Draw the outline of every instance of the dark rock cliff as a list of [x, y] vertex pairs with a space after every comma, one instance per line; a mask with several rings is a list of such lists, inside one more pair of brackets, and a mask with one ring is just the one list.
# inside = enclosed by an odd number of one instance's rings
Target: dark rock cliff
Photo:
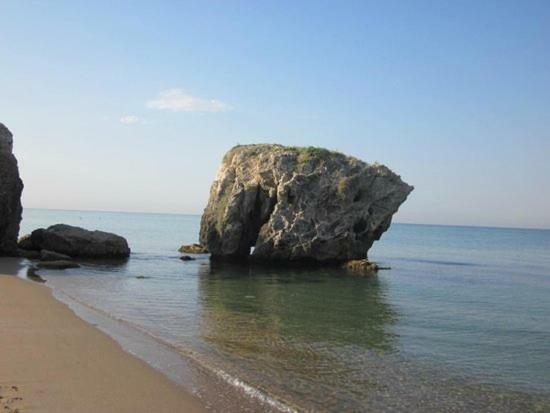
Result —
[[17, 160], [13, 154], [13, 138], [12, 134], [7, 127], [0, 123], [0, 255], [15, 255], [17, 250], [17, 240], [22, 213], [21, 196], [23, 188], [23, 184], [19, 175]]

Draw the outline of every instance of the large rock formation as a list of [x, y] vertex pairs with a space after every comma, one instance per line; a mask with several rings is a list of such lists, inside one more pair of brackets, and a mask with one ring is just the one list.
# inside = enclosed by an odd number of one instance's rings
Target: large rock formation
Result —
[[24, 250], [33, 250], [38, 251], [45, 250], [60, 254], [64, 254], [70, 257], [97, 258], [124, 258], [129, 256], [130, 252], [126, 239], [115, 234], [101, 231], [90, 231], [82, 228], [61, 224], [57, 224], [44, 229], [38, 229], [32, 232], [30, 236], [23, 236], [19, 242], [19, 247]]
[[13, 147], [13, 137], [7, 127], [0, 123], [0, 255], [15, 255], [17, 250], [17, 240], [22, 212], [21, 200], [21, 195], [23, 188], [23, 184], [19, 176], [17, 161], [12, 151]]
[[302, 261], [337, 262], [366, 258], [368, 249], [389, 228], [392, 217], [413, 189], [388, 168], [382, 165], [365, 163], [357, 159], [323, 149], [287, 147], [279, 145], [247, 145], [234, 147], [226, 154], [211, 189], [209, 201], [201, 220], [200, 241], [210, 252], [214, 259], [244, 259], [250, 255], [258, 260], [275, 261]]

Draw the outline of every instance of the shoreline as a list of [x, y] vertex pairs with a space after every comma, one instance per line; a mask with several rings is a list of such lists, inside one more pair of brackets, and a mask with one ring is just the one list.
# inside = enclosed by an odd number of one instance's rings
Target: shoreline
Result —
[[0, 263], [0, 346], [4, 351], [0, 352], [0, 405], [4, 412], [23, 412], [27, 411], [88, 413], [97, 412], [166, 412], [183, 411], [191, 413], [207, 412], [206, 408], [201, 400], [140, 359], [127, 352], [113, 339], [79, 317], [65, 304], [54, 297], [51, 289], [43, 285], [15, 277], [22, 266], [19, 259], [1, 258]]
[[[55, 315], [55, 323], [48, 333], [53, 336], [65, 329], [63, 321], [67, 316], [75, 323], [83, 324], [107, 341], [121, 353], [144, 366], [145, 374], [157, 373], [186, 396], [193, 398], [198, 402], [200, 411], [247, 412], [257, 411], [274, 412], [300, 410], [309, 410], [307, 403], [299, 404], [287, 394], [274, 392], [270, 393], [248, 377], [211, 360], [203, 354], [180, 346], [128, 320], [119, 318], [80, 297], [75, 290], [67, 289], [66, 280], [52, 276], [45, 285], [25, 279], [24, 270], [28, 261], [22, 259], [2, 258], [0, 262], [0, 275], [0, 285], [0, 326], [12, 339], [12, 344], [6, 346], [6, 337], [0, 334], [0, 348], [11, 350], [0, 356], [0, 397], [0, 410], [10, 413], [32, 411], [69, 411], [77, 413], [96, 411], [116, 412], [121, 411], [194, 411], [178, 405], [169, 407], [165, 410], [159, 407], [125, 410], [119, 407], [108, 409], [88, 405], [79, 410], [69, 407], [49, 407], [40, 399], [54, 392], [50, 390], [42, 391], [37, 387], [31, 388], [37, 401], [28, 406], [29, 399], [23, 393], [25, 383], [43, 379], [42, 364], [53, 362], [47, 358], [52, 357], [61, 367], [48, 376], [46, 384], [57, 383], [57, 374], [62, 373], [81, 379], [77, 372], [84, 370], [80, 360], [74, 360], [74, 354], [65, 352], [51, 353], [51, 342], [44, 349], [40, 338], [20, 337], [24, 333], [34, 333], [27, 323], [43, 316], [27, 311], [29, 303], [46, 309], [53, 304], [62, 308], [63, 315]], [[440, 366], [401, 364], [403, 360], [377, 359], [371, 357], [372, 378], [380, 388], [385, 388], [384, 394], [372, 389], [372, 407], [370, 400], [365, 406], [366, 411], [407, 406], [409, 411], [420, 411], [428, 406], [453, 408], [459, 411], [467, 411], [466, 407], [479, 408], [505, 408], [509, 411], [544, 411], [549, 406], [547, 395], [522, 391], [472, 379], [437, 373]], [[18, 372], [12, 368], [6, 376], [4, 365], [12, 355], [14, 348], [19, 363], [31, 372], [28, 363], [37, 370], [25, 375], [22, 380], [14, 381], [11, 376]], [[113, 384], [109, 391], [117, 390], [120, 383], [125, 397], [133, 397], [138, 388], [126, 385], [123, 378]], [[74, 396], [75, 403], [89, 403], [88, 390], [84, 384]], [[21, 290], [38, 290], [39, 294], [27, 291], [22, 300], [13, 294], [14, 285]], [[23, 397], [8, 407], [12, 410], [3, 410], [6, 400]], [[55, 397], [65, 397], [64, 388], [60, 391]], [[399, 378], [399, 385], [394, 387], [395, 378]], [[438, 385], [439, 378], [448, 385]], [[9, 389], [14, 385], [18, 388], [17, 392]], [[26, 341], [22, 351], [19, 344]], [[102, 357], [104, 350], [96, 350]], [[11, 330], [3, 327], [13, 325]], [[19, 310], [19, 315], [10, 311]], [[391, 394], [389, 400], [385, 393]]]
[[182, 348], [173, 345], [128, 321], [114, 317], [110, 314], [83, 302], [54, 287], [50, 286], [54, 298], [68, 306], [70, 310], [86, 323], [93, 326], [111, 338], [122, 347], [124, 351], [141, 360], [189, 392], [196, 395], [206, 404], [209, 411], [232, 412], [246, 412], [261, 411], [267, 413], [291, 413], [296, 411], [289, 405], [270, 396], [224, 371], [218, 369], [203, 360], [199, 360], [194, 352], [183, 352]]

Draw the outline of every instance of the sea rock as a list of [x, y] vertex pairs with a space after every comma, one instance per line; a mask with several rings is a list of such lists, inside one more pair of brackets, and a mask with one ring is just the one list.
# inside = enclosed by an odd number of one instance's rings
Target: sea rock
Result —
[[198, 244], [194, 244], [184, 245], [180, 247], [178, 251], [182, 253], [203, 254], [209, 253], [208, 252], [208, 250], [204, 247], [202, 245]]
[[56, 260], [58, 261], [41, 261], [36, 264], [38, 268], [49, 269], [62, 269], [77, 268], [81, 266], [73, 261], [60, 260]]
[[184, 255], [179, 258], [183, 261], [191, 261], [196, 259], [188, 255]]
[[28, 267], [27, 270], [27, 278], [33, 281], [35, 281], [40, 283], [44, 283], [47, 281], [41, 277], [37, 272], [38, 269], [35, 267]]
[[17, 256], [33, 260], [37, 260], [41, 258], [41, 255], [39, 251], [33, 250], [18, 249], [17, 252]]
[[250, 255], [260, 261], [280, 261], [284, 262], [311, 261], [324, 263], [366, 259], [369, 248], [390, 226], [392, 217], [413, 189], [387, 167], [379, 164], [368, 164], [355, 158], [318, 148], [300, 148], [277, 145], [246, 145], [234, 147], [226, 154], [211, 187], [209, 200], [201, 220], [200, 243], [209, 250], [213, 259], [245, 259]]
[[346, 262], [343, 266], [344, 268], [353, 272], [367, 274], [373, 274], [377, 273], [380, 268], [376, 263], [368, 261], [367, 259], [361, 259], [359, 260], [351, 260]]
[[11, 132], [0, 122], [0, 255], [17, 255], [17, 240], [22, 213], [21, 196], [23, 188], [23, 184], [19, 175], [17, 160], [13, 154], [13, 137]]
[[27, 234], [21, 237], [20, 237], [17, 243], [19, 249], [23, 250], [32, 251], [38, 251], [38, 249], [33, 243], [31, 238], [31, 234]]
[[91, 231], [78, 227], [71, 226], [63, 224], [57, 224], [44, 229], [38, 229], [32, 232], [31, 237], [32, 245], [36, 248], [42, 250], [46, 250], [72, 257], [95, 258], [120, 258], [129, 257], [130, 251], [126, 239], [118, 235], [101, 231]]
[[58, 253], [56, 252], [43, 249], [43, 250], [40, 251], [40, 260], [43, 261], [61, 261], [59, 260], [70, 261], [71, 257], [65, 254]]

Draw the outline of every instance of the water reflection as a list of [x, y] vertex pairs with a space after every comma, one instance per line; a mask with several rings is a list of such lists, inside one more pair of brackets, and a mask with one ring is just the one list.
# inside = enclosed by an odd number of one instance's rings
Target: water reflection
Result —
[[318, 407], [319, 399], [353, 402], [354, 396], [364, 395], [367, 386], [374, 385], [368, 373], [368, 357], [395, 351], [396, 338], [387, 328], [397, 321], [397, 313], [386, 300], [384, 283], [376, 277], [356, 277], [338, 269], [293, 270], [276, 268], [248, 267], [220, 264], [216, 266], [203, 266], [199, 275], [199, 299], [202, 305], [200, 333], [224, 361], [230, 362], [230, 369], [237, 369], [236, 374], [253, 382], [269, 392], [274, 384], [279, 394], [281, 390], [293, 399], [311, 398]]

